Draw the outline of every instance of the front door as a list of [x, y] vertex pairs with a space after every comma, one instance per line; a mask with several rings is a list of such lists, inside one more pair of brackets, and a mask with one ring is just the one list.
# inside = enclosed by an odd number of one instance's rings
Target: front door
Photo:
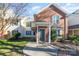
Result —
[[39, 34], [39, 37], [40, 41], [45, 41], [45, 33], [44, 29], [40, 29], [38, 30]]

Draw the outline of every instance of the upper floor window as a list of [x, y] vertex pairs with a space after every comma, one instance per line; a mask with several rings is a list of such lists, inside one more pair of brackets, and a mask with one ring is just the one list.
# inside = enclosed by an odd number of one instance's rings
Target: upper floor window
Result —
[[30, 27], [31, 25], [31, 23], [30, 22], [26, 22], [26, 27]]
[[18, 33], [18, 30], [13, 30], [12, 33], [13, 36], [15, 34]]
[[57, 15], [53, 16], [52, 17], [52, 22], [57, 23], [59, 22], [60, 17]]

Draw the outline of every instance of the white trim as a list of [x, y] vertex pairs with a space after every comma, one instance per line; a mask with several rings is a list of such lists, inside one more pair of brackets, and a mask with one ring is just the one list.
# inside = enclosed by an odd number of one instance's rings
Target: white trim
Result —
[[51, 27], [50, 22], [48, 27], [49, 29], [49, 40], [48, 38], [50, 44], [51, 42]]
[[38, 33], [38, 27], [37, 25], [37, 30], [36, 39], [37, 47], [39, 43], [38, 40], [39, 42]]

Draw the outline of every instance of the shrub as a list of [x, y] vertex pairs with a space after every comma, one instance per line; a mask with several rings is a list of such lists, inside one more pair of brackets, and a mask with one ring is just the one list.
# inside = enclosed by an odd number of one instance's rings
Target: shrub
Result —
[[51, 40], [54, 41], [55, 41], [57, 37], [56, 30], [57, 29], [52, 29], [51, 32]]
[[78, 37], [71, 35], [67, 37], [69, 38], [68, 39], [72, 41], [73, 41]]
[[18, 32], [16, 33], [12, 36], [16, 39], [18, 39], [21, 35], [22, 34]]
[[72, 41], [70, 42], [76, 42], [74, 43], [79, 45], [79, 35], [72, 35], [67, 38], [70, 40]]

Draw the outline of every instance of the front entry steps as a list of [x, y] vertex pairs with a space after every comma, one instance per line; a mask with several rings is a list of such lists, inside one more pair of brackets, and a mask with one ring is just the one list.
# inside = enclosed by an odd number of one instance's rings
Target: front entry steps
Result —
[[50, 43], [46, 42], [40, 42], [37, 47], [37, 43], [35, 42], [29, 42], [25, 47], [23, 50], [23, 52], [25, 55], [32, 56], [57, 56], [57, 51], [58, 51], [57, 47], [55, 47], [48, 44]]
[[44, 48], [48, 46], [54, 46], [52, 45], [47, 42], [42, 42], [40, 41], [36, 47], [40, 48]]

